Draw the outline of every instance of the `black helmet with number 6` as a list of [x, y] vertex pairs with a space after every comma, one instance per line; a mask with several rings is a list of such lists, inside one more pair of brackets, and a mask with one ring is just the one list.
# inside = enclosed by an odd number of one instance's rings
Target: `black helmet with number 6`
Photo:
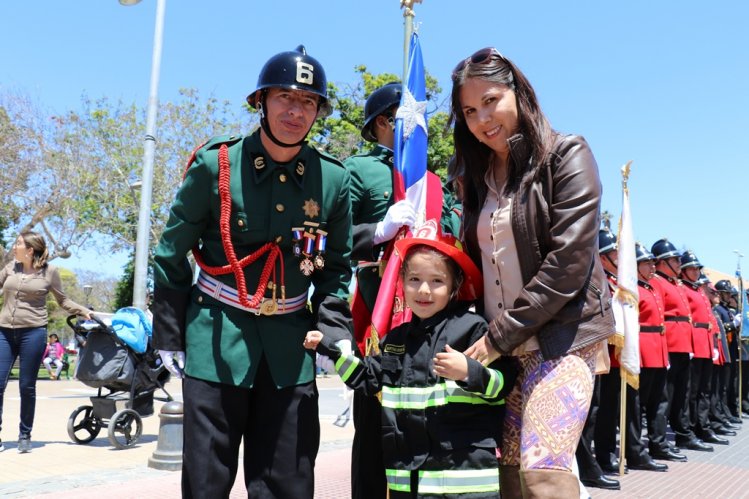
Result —
[[617, 250], [617, 240], [616, 236], [611, 230], [607, 228], [599, 229], [598, 240], [599, 250], [599, 254], [602, 255], [608, 253], [612, 251]]
[[656, 260], [656, 258], [644, 245], [637, 241], [635, 248], [636, 262], [652, 261]]
[[300, 45], [292, 51], [282, 52], [271, 57], [262, 68], [259, 75], [256, 89], [247, 97], [247, 101], [253, 108], [258, 109], [258, 91], [276, 87], [310, 92], [320, 97], [318, 112], [318, 117], [326, 117], [331, 114], [332, 108], [328, 102], [327, 89], [327, 79], [322, 65], [314, 58], [307, 54], [304, 45]]

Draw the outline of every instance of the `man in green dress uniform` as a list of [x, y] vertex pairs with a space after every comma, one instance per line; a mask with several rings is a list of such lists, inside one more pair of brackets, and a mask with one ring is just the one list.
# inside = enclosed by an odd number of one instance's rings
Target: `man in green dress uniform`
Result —
[[[364, 139], [377, 145], [367, 153], [350, 157], [344, 163], [351, 179], [351, 194], [353, 233], [353, 246], [351, 255], [356, 265], [357, 297], [354, 304], [355, 328], [359, 355], [367, 354], [363, 335], [376, 301], [381, 282], [380, 270], [382, 253], [401, 227], [414, 225], [417, 215], [408, 201], [393, 202], [394, 122], [401, 98], [402, 87], [401, 83], [393, 82], [378, 88], [367, 99], [364, 110], [365, 121], [360, 134]], [[355, 433], [352, 450], [351, 486], [353, 499], [385, 498], [386, 494], [385, 468], [382, 460], [381, 419], [381, 407], [378, 399], [355, 392], [353, 400]], [[450, 210], [451, 199], [444, 198], [442, 214], [442, 230], [458, 236], [459, 220]], [[367, 309], [357, 310], [358, 305]]]
[[[260, 72], [257, 88], [246, 100], [260, 113], [261, 129], [248, 136], [218, 136], [196, 150], [172, 206], [169, 220], [155, 254], [154, 343], [168, 369], [183, 380], [184, 428], [182, 487], [183, 497], [228, 497], [237, 472], [240, 441], [244, 440], [244, 474], [248, 497], [312, 498], [314, 490], [314, 467], [320, 436], [314, 354], [301, 345], [308, 330], [319, 330], [351, 344], [351, 318], [347, 300], [350, 279], [351, 211], [348, 175], [340, 163], [307, 145], [305, 139], [316, 118], [329, 115], [324, 68], [301, 47], [271, 57]], [[201, 270], [195, 285], [186, 255], [191, 249]], [[308, 308], [308, 291], [313, 284], [314, 288]]]

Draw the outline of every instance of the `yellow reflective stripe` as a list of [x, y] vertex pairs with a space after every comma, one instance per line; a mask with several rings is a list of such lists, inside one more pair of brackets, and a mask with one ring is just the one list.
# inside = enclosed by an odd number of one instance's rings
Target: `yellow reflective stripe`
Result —
[[336, 371], [344, 382], [348, 379], [356, 368], [360, 365], [361, 361], [356, 356], [352, 355], [342, 356], [336, 361], [335, 366]]
[[498, 467], [489, 469], [467, 470], [452, 470], [418, 471], [418, 492], [426, 494], [470, 493], [483, 492], [495, 492], [500, 490]]
[[[498, 492], [500, 488], [498, 467], [487, 469], [449, 470], [418, 470], [418, 494], [446, 494], [492, 492]], [[405, 470], [386, 469], [386, 475], [389, 489], [401, 492], [411, 492], [410, 483], [411, 471]]]
[[388, 488], [395, 491], [404, 492], [410, 492], [410, 476], [411, 472], [407, 470], [386, 469], [386, 479], [388, 484]]
[[486, 391], [485, 389], [485, 396], [489, 398], [496, 398], [499, 393], [503, 387], [503, 376], [501, 372], [489, 368], [490, 378]]
[[449, 403], [461, 403], [481, 405], [504, 405], [504, 400], [494, 401], [486, 400], [483, 394], [476, 394], [462, 389], [455, 381], [447, 380], [441, 383], [426, 387], [398, 387], [382, 386], [382, 406], [393, 409], [422, 409], [447, 405]]

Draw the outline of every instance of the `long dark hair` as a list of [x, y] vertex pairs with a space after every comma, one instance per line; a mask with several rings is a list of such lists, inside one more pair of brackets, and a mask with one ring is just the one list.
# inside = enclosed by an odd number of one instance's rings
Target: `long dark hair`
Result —
[[511, 62], [494, 49], [483, 49], [458, 64], [452, 75], [451, 112], [450, 122], [453, 126], [456, 160], [464, 164], [464, 233], [469, 234], [475, 229], [480, 211], [486, 199], [488, 188], [485, 181], [485, 173], [490, 166], [493, 153], [491, 149], [476, 138], [467, 126], [460, 99], [460, 92], [466, 80], [470, 78], [476, 78], [510, 87], [516, 95], [519, 121], [517, 133], [523, 136], [532, 161], [522, 164], [516, 164], [510, 156], [507, 181], [504, 192], [509, 193], [515, 192], [528, 172], [538, 168], [543, 164], [553, 145], [553, 131], [539, 104], [534, 90], [524, 74]]

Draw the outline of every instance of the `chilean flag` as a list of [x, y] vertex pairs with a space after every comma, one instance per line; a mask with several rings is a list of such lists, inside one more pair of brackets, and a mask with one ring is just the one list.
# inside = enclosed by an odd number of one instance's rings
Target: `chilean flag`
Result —
[[428, 134], [426, 112], [427, 103], [425, 78], [423, 60], [418, 35], [414, 33], [411, 39], [409, 58], [408, 85], [403, 90], [400, 105], [396, 114], [394, 154], [394, 201], [399, 201], [405, 198], [411, 202], [417, 214], [425, 214], [426, 210], [427, 143]]
[[[427, 171], [427, 141], [428, 135], [426, 109], [427, 105], [425, 72], [418, 35], [414, 33], [411, 38], [407, 87], [403, 89], [400, 105], [396, 114], [393, 180], [393, 197], [394, 203], [408, 198], [417, 214], [416, 229], [428, 221], [439, 230], [442, 208], [442, 185], [438, 176]], [[383, 259], [387, 259], [378, 295], [371, 318], [371, 324], [362, 338], [357, 337], [357, 342], [364, 355], [378, 354], [379, 340], [393, 327], [410, 320], [412, 312], [405, 306], [399, 272], [402, 263], [399, 255], [392, 251], [394, 241], [404, 237], [411, 237], [410, 227], [401, 230], [389, 246]]]

